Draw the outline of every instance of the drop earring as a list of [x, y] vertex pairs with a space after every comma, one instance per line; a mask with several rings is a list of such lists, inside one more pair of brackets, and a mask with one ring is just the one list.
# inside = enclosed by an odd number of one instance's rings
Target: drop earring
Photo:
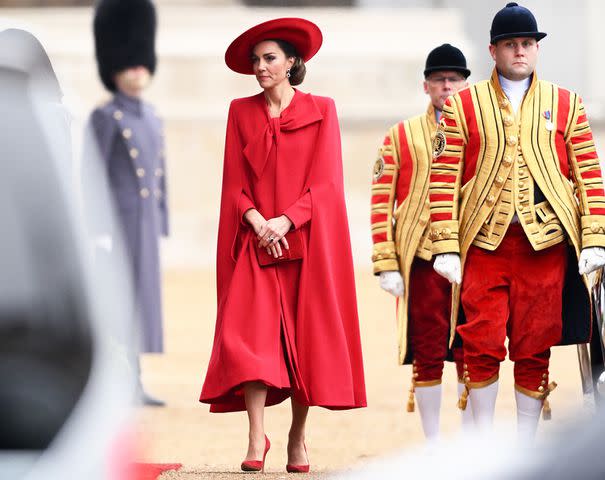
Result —
[[287, 78], [290, 78], [291, 77], [290, 70], [291, 69], [287, 69], [286, 74]]

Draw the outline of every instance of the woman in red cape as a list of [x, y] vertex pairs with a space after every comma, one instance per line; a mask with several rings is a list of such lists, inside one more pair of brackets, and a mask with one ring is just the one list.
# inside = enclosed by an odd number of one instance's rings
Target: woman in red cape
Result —
[[[273, 20], [253, 27], [235, 40], [225, 54], [227, 65], [236, 72], [255, 75], [263, 91], [257, 95], [232, 101], [228, 115], [217, 255], [217, 319], [213, 349], [200, 401], [211, 404], [212, 412], [247, 411], [250, 425], [249, 448], [242, 470], [261, 470], [270, 444], [264, 433], [263, 416], [265, 406], [274, 405], [291, 396], [292, 420], [288, 444], [288, 471], [309, 471], [304, 439], [305, 424], [309, 405], [334, 409], [366, 407], [365, 390], [351, 249], [344, 196], [339, 125], [333, 99], [300, 92], [291, 86], [301, 83], [305, 73], [304, 63], [318, 51], [322, 40], [320, 29], [311, 22], [296, 18]], [[302, 258], [263, 266], [259, 264], [259, 252], [266, 251], [274, 258], [288, 251], [288, 239], [295, 235], [302, 236]]]

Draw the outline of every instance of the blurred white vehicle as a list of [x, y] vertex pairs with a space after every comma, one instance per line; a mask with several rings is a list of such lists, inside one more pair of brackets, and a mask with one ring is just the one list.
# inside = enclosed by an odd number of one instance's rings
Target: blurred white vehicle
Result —
[[[101, 261], [92, 262], [93, 252], [85, 233], [72, 164], [69, 117], [61, 102], [62, 94], [51, 64], [40, 42], [29, 32], [19, 29], [0, 29], [0, 479], [123, 480], [128, 479], [130, 413], [134, 384], [129, 362], [132, 354], [128, 315], [131, 311], [130, 286], [123, 272], [119, 245]], [[97, 217], [89, 213], [97, 208], [107, 214], [102, 185], [98, 181], [97, 204], [88, 206], [87, 215], [91, 222]]]

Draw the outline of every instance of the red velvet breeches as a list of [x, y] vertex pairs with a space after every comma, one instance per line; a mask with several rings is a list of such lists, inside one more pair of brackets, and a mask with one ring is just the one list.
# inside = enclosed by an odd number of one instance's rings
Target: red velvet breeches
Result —
[[506, 357], [505, 338], [509, 339], [509, 356], [514, 363], [514, 377], [517, 385], [534, 392], [548, 383], [548, 372], [550, 348], [560, 340], [562, 327], [562, 294], [567, 263], [567, 251], [564, 242], [541, 251], [534, 251], [520, 224], [512, 224], [497, 251], [488, 251], [471, 245], [466, 259], [461, 294], [461, 300], [467, 322], [457, 328], [463, 342], [464, 358], [471, 388], [491, 379], [498, 373], [500, 363]]
[[[441, 379], [445, 360], [447, 356], [450, 330], [451, 286], [449, 282], [434, 271], [432, 261], [426, 261], [416, 257], [413, 262], [410, 275], [409, 296], [409, 316], [408, 337], [413, 356], [415, 376], [416, 382], [432, 382]], [[462, 354], [461, 349], [454, 349], [454, 357], [457, 364], [459, 378], [462, 378]]]

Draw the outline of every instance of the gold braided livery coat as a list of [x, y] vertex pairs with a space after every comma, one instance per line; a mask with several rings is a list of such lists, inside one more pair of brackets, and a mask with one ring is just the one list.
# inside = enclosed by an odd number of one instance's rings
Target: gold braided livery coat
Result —
[[[538, 80], [535, 74], [519, 110], [515, 113], [500, 85], [495, 69], [491, 78], [461, 91], [447, 99], [433, 146], [433, 161], [430, 185], [431, 238], [434, 255], [445, 253], [460, 253], [462, 267], [471, 244], [489, 250], [497, 249], [515, 213], [535, 251], [568, 240], [575, 252], [569, 267], [564, 294], [564, 323], [562, 344], [589, 341], [591, 325], [577, 326], [591, 316], [588, 290], [579, 286], [576, 257], [582, 248], [605, 245], [605, 196], [599, 161], [583, 105], [578, 95], [549, 82]], [[460, 287], [455, 287], [452, 306], [452, 337], [459, 308]], [[574, 317], [583, 318], [573, 325]]]
[[[372, 206], [371, 215], [373, 247], [373, 270], [375, 274], [385, 271], [400, 271], [404, 279], [404, 285], [409, 285], [411, 265], [415, 256], [428, 260], [432, 259], [431, 248], [429, 218], [430, 214], [429, 201], [429, 184], [432, 155], [431, 145], [437, 127], [434, 107], [430, 104], [426, 113], [401, 122], [390, 128], [378, 153], [378, 158], [375, 164], [372, 188]], [[397, 309], [399, 358], [400, 365], [412, 361], [407, 359], [408, 301], [409, 289], [405, 287], [403, 299], [398, 299]]]

